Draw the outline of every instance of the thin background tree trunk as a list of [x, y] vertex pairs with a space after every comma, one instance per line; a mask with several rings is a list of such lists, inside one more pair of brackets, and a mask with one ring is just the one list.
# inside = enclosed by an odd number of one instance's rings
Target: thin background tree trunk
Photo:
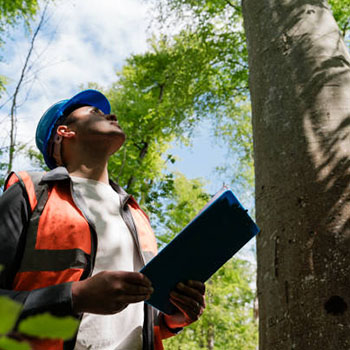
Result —
[[7, 171], [8, 175], [12, 171], [13, 163], [15, 155], [17, 143], [16, 144], [17, 121], [16, 111], [18, 106], [18, 95], [20, 92], [27, 74], [32, 68], [33, 64], [34, 63], [30, 64], [31, 57], [34, 49], [37, 37], [43, 26], [46, 21], [46, 15], [48, 6], [48, 2], [45, 2], [44, 8], [41, 14], [39, 22], [32, 36], [30, 44], [29, 49], [25, 58], [24, 62], [19, 79], [16, 85], [15, 90], [11, 98], [11, 104], [9, 118], [10, 116], [10, 132], [9, 153], [9, 157]]
[[306, 0], [243, 0], [243, 12], [248, 45], [253, 124], [256, 182], [256, 209], [257, 221], [262, 230], [257, 240], [260, 350], [313, 350], [350, 350], [350, 152], [350, 59], [341, 35], [326, 1]]

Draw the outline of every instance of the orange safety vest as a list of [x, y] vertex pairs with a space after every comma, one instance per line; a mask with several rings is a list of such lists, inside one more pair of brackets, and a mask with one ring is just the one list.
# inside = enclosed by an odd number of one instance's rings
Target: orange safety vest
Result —
[[[45, 175], [35, 173], [19, 172], [18, 174], [12, 173], [7, 180], [6, 189], [18, 181], [25, 187], [32, 214], [27, 227], [26, 240], [22, 260], [13, 282], [13, 290], [27, 291], [73, 281], [78, 281], [91, 275], [94, 263], [97, 236], [82, 207], [75, 198], [71, 189], [71, 182], [67, 173], [67, 179], [49, 180], [45, 181]], [[157, 252], [157, 243], [147, 215], [141, 209], [135, 200], [124, 192], [125, 199], [122, 216], [130, 230], [136, 231], [133, 235], [144, 263], [154, 256]], [[58, 350], [63, 349], [63, 340], [46, 340], [30, 339], [31, 344], [35, 350]], [[160, 328], [156, 325], [154, 329], [154, 349], [159, 350], [163, 349], [161, 340], [162, 336]], [[112, 187], [118, 192], [122, 190], [116, 185], [111, 183]]]

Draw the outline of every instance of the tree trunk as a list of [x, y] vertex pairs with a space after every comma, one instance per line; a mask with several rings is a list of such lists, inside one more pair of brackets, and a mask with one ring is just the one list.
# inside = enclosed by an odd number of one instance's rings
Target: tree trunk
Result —
[[256, 215], [258, 224], [262, 230], [257, 239], [260, 350], [311, 350], [350, 349], [350, 135], [350, 59], [340, 33], [326, 1], [308, 0], [243, 0], [243, 12], [248, 45], [253, 122], [254, 150], [256, 178]]
[[212, 324], [210, 324], [207, 330], [207, 349], [210, 350], [214, 350], [215, 340], [214, 328]]

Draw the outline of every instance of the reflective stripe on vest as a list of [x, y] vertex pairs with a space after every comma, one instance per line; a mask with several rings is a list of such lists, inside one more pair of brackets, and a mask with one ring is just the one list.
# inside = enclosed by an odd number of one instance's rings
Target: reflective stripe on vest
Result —
[[22, 180], [26, 188], [32, 211], [31, 218], [27, 230], [25, 247], [19, 271], [15, 276], [13, 284], [13, 290], [31, 290], [72, 281], [79, 281], [86, 265], [87, 256], [91, 254], [91, 237], [89, 225], [79, 210], [75, 205], [70, 195], [69, 184], [65, 182], [58, 182], [51, 188], [45, 188], [41, 194], [47, 198], [36, 198], [35, 186], [29, 173], [22, 172], [17, 175], [13, 174], [8, 182], [8, 187], [15, 182]]
[[26, 189], [30, 206], [31, 207], [31, 211], [33, 211], [37, 204], [37, 201], [35, 191], [35, 187], [28, 173], [26, 172], [19, 172], [18, 176], [16, 173], [12, 172], [9, 176], [6, 182], [5, 186], [5, 190], [11, 186], [15, 183], [19, 182], [26, 187]]
[[[32, 214], [27, 227], [26, 242], [20, 268], [13, 281], [13, 290], [28, 291], [72, 281], [79, 281], [83, 273], [86, 262], [86, 255], [91, 255], [91, 239], [89, 225], [73, 202], [67, 190], [67, 183], [61, 183], [50, 188], [45, 185], [35, 185], [39, 180], [24, 171], [17, 174], [12, 174], [7, 182], [6, 188], [19, 181], [25, 186]], [[63, 340], [36, 339], [28, 338], [33, 350], [63, 350]]]

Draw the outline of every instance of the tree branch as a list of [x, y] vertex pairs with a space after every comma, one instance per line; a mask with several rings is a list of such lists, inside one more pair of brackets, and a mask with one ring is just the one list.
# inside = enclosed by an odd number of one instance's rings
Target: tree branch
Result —
[[343, 27], [342, 28], [342, 33], [344, 39], [346, 34], [346, 33], [349, 27], [350, 21], [347, 21]]
[[[148, 150], [149, 144], [148, 142], [144, 141], [142, 141], [143, 145], [142, 147], [139, 146], [135, 144], [135, 145], [140, 151], [139, 155], [140, 163], [146, 155]], [[135, 177], [133, 174], [129, 179], [126, 187], [127, 189], [128, 190], [129, 190], [135, 179]]]
[[[143, 146], [139, 146], [138, 144], [134, 143], [135, 147], [137, 147], [140, 151], [139, 156], [140, 162], [141, 162], [148, 152], [149, 144], [147, 141], [142, 141]], [[158, 99], [158, 104], [162, 103], [164, 91], [165, 87], [165, 83], [161, 83], [163, 84], [158, 84], [160, 88]], [[133, 174], [129, 179], [127, 183], [126, 189], [129, 190], [135, 180], [135, 176]]]
[[127, 148], [125, 147], [124, 146], [123, 159], [120, 169], [119, 168], [119, 172], [117, 178], [117, 183], [119, 183], [120, 176], [122, 175], [125, 165], [126, 161], [126, 152]]
[[235, 5], [229, 0], [225, 0], [225, 1], [227, 4], [238, 12], [241, 12], [241, 8], [239, 6]]
[[35, 41], [44, 21], [48, 5], [48, 2], [46, 2], [44, 9], [41, 15], [39, 23], [32, 37], [29, 50], [26, 57], [21, 73], [19, 80], [16, 86], [15, 91], [12, 97], [12, 102], [10, 112], [11, 127], [10, 132], [9, 158], [8, 171], [6, 172], [10, 173], [12, 169], [13, 160], [14, 156], [14, 150], [16, 142], [16, 125], [17, 121], [16, 117], [17, 99], [21, 87], [28, 68], [29, 61], [33, 51], [34, 47]]
[[164, 82], [163, 84], [161, 84], [159, 85], [160, 89], [158, 101], [159, 103], [162, 102], [164, 92], [165, 84]]
[[149, 144], [148, 142], [144, 141], [143, 142], [143, 146], [141, 150], [140, 151], [139, 158], [142, 160], [146, 155], [148, 150]]

